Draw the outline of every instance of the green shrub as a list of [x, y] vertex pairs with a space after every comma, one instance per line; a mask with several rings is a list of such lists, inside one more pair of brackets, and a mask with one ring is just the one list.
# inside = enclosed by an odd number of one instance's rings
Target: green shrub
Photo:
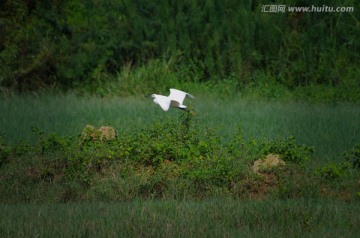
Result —
[[342, 177], [345, 176], [346, 172], [346, 170], [343, 164], [338, 164], [331, 162], [326, 165], [322, 167], [315, 170], [315, 174], [317, 174], [327, 179], [337, 179]]
[[311, 155], [314, 151], [314, 147], [310, 147], [305, 145], [299, 145], [294, 137], [289, 137], [286, 139], [279, 140], [273, 141], [269, 141], [261, 142], [259, 146], [258, 147], [260, 151], [259, 151], [261, 155], [266, 155], [271, 153], [275, 154], [279, 154], [284, 161], [289, 161], [297, 163], [300, 163], [309, 160]]
[[344, 157], [345, 161], [349, 162], [353, 168], [358, 169], [360, 169], [360, 144], [357, 144], [352, 150], [345, 152]]
[[32, 131], [37, 137], [38, 141], [35, 147], [43, 154], [46, 152], [52, 152], [60, 150], [66, 151], [69, 148], [74, 144], [74, 141], [72, 137], [61, 136], [56, 133], [45, 134], [45, 132], [44, 132], [39, 129], [33, 126]]
[[353, 149], [348, 151], [344, 153], [344, 162], [336, 163], [331, 162], [324, 166], [315, 170], [315, 174], [319, 175], [327, 179], [336, 179], [341, 178], [351, 173], [349, 169], [359, 169], [360, 167], [360, 145], [356, 145]]
[[[293, 137], [275, 141], [259, 140], [245, 140], [241, 130], [228, 137], [201, 123], [189, 113], [178, 111], [179, 113], [169, 113], [160, 117], [161, 119], [140, 128], [134, 124], [119, 132], [116, 138], [109, 140], [84, 140], [80, 133], [77, 137], [61, 136], [55, 133], [47, 134], [36, 128], [32, 130], [37, 136], [37, 140], [32, 144], [6, 145], [6, 150], [0, 151], [7, 158], [11, 156], [11, 160], [6, 160], [6, 169], [1, 170], [1, 176], [4, 180], [1, 188], [10, 196], [12, 187], [18, 187], [19, 200], [30, 199], [41, 199], [39, 195], [30, 194], [30, 190], [45, 194], [44, 190], [49, 187], [56, 187], [57, 192], [53, 199], [60, 201], [67, 201], [83, 199], [125, 200], [137, 198], [178, 198], [182, 197], [201, 198], [214, 195], [242, 197], [251, 196], [256, 192], [260, 196], [270, 195], [278, 198], [319, 197], [317, 182], [310, 177], [303, 179], [304, 167], [298, 165], [310, 158], [313, 148], [298, 144]], [[283, 160], [290, 162], [284, 169], [275, 170], [263, 176], [252, 175], [250, 164], [254, 159], [270, 153], [279, 154]], [[315, 173], [324, 178], [336, 179], [344, 177], [347, 173], [346, 164], [329, 164], [319, 169]]]

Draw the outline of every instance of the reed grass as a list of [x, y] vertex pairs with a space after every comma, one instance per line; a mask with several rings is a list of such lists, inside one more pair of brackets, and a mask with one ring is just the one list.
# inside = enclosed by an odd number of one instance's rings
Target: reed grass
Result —
[[360, 208], [357, 203], [347, 203], [324, 200], [250, 201], [243, 201], [214, 199], [205, 201], [178, 201], [138, 200], [120, 203], [80, 203], [58, 204], [46, 204], [0, 205], [0, 211], [2, 218], [0, 222], [0, 233], [1, 237], [98, 237], [290, 237], [357, 237], [360, 231], [360, 220], [359, 216]]
[[[315, 146], [315, 156], [324, 161], [335, 161], [342, 156], [343, 152], [351, 148], [359, 142], [360, 128], [360, 108], [358, 103], [346, 103], [330, 104], [295, 102], [252, 100], [240, 97], [234, 97], [230, 99], [220, 99], [214, 96], [208, 97], [199, 95], [196, 100], [187, 102], [196, 112], [194, 119], [195, 123], [208, 125], [217, 131], [228, 135], [240, 128], [246, 138], [257, 138], [274, 139], [294, 136], [298, 142], [311, 146]], [[0, 110], [3, 114], [0, 118], [0, 133], [4, 134], [6, 138], [14, 143], [19, 140], [25, 140], [30, 141], [36, 139], [31, 130], [34, 126], [47, 133], [57, 132], [61, 135], [77, 135], [88, 124], [97, 126], [110, 125], [120, 131], [130, 126], [143, 127], [154, 121], [170, 120], [182, 111], [171, 110], [165, 113], [149, 99], [140, 95], [136, 97], [114, 97], [104, 98], [84, 96], [78, 96], [69, 93], [62, 95], [23, 95], [5, 99], [0, 101]]]

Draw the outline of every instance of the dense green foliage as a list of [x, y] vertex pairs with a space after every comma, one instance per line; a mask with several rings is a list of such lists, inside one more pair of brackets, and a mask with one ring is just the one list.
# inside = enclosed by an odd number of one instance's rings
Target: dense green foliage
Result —
[[[97, 199], [124, 200], [133, 199], [137, 197], [176, 198], [185, 197], [203, 197], [210, 193], [237, 193], [236, 182], [249, 175], [248, 167], [255, 158], [260, 158], [265, 155], [261, 149], [262, 145], [256, 145], [252, 141], [249, 145], [238, 135], [235, 140], [218, 137], [210, 128], [190, 125], [190, 115], [182, 115], [186, 118], [179, 118], [169, 122], [154, 124], [142, 129], [131, 127], [118, 134], [116, 139], [108, 141], [102, 141], [86, 135], [86, 130], [76, 138], [70, 137], [63, 137], [53, 133], [48, 135], [37, 129], [33, 129], [38, 139], [37, 144], [18, 143], [12, 147], [5, 144], [0, 147], [7, 147], [6, 151], [2, 156], [1, 178], [3, 182], [1, 186], [2, 193], [0, 201], [15, 201], [20, 194], [20, 201], [24, 199], [65, 201], [79, 199], [85, 195], [93, 196]], [[39, 192], [28, 194], [28, 188], [39, 189], [39, 183], [42, 186], [59, 185], [64, 188], [52, 192], [53, 199]], [[14, 193], [10, 188], [18, 183], [18, 193]], [[71, 182], [76, 188], [66, 188]]]
[[[239, 90], [245, 85], [249, 87], [256, 86], [262, 88], [282, 88], [292, 89], [299, 86], [322, 85], [341, 88], [342, 92], [337, 98], [353, 99], [357, 96], [355, 89], [359, 87], [359, 60], [360, 44], [358, 40], [359, 33], [359, 0], [331, 1], [303, 1], [295, 0], [287, 1], [286, 6], [347, 6], [354, 7], [354, 12], [344, 13], [265, 13], [260, 11], [265, 3], [253, 0], [220, 2], [212, 0], [204, 1], [120, 1], [116, 0], [102, 1], [33, 1], [15, 0], [2, 2], [0, 6], [0, 26], [2, 33], [0, 37], [0, 86], [8, 88], [16, 88], [22, 90], [59, 86], [63, 88], [85, 87], [89, 90], [100, 89], [104, 91], [108, 82], [120, 77], [116, 84], [129, 84], [124, 76], [128, 70], [144, 67], [150, 68], [154, 61], [172, 62], [167, 70], [173, 76], [171, 83], [232, 81], [233, 90]], [[151, 70], [140, 75], [140, 82], [150, 85], [161, 85], [165, 80], [148, 76]], [[142, 87], [132, 83], [128, 88], [118, 85], [122, 94], [144, 91]], [[281, 1], [273, 1], [267, 4], [285, 4]]]
[[357, 144], [352, 150], [345, 153], [345, 157], [348, 162], [355, 168], [360, 169], [360, 144]]
[[[346, 194], [346, 200], [357, 200], [356, 182], [360, 174], [349, 166], [340, 168], [332, 163], [314, 171], [310, 163], [313, 149], [305, 145], [301, 145], [292, 137], [283, 140], [245, 139], [241, 132], [228, 135], [222, 135], [205, 125], [193, 120], [192, 115], [188, 113], [173, 115], [172, 119], [152, 123], [144, 127], [132, 126], [118, 132], [116, 138], [109, 140], [102, 140], [87, 133], [87, 129], [77, 136], [61, 136], [55, 133], [47, 134], [38, 129], [32, 128], [37, 139], [37, 143], [20, 142], [10, 145], [3, 139], [0, 145], [1, 165], [0, 170], [1, 186], [0, 202], [22, 202], [27, 201], [38, 202], [81, 201], [86, 200], [97, 201], [132, 200], [138, 198], [187, 199], [201, 199], [213, 197], [256, 198], [272, 197], [285, 199], [296, 198], [342, 197], [333, 193]], [[254, 161], [270, 153], [276, 153], [286, 162], [286, 166], [267, 170], [262, 174], [253, 173], [252, 166]], [[343, 188], [333, 184], [332, 178], [340, 178], [336, 183], [347, 183]], [[326, 193], [320, 194], [322, 188]]]

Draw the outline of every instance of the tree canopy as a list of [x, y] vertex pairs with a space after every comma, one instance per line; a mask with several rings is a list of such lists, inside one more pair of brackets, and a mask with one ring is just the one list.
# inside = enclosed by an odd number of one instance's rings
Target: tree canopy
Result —
[[261, 11], [265, 5], [284, 5], [283, 1], [273, 1], [266, 3], [255, 0], [238, 1], [194, 0], [179, 1], [161, 0], [148, 1], [142, 0], [91, 0], [87, 1], [57, 0], [8, 0], [0, 2], [0, 86], [20, 90], [33, 90], [46, 87], [59, 87], [67, 89], [80, 84], [89, 84], [100, 80], [110, 80], [126, 65], [133, 67], [141, 66], [154, 59], [176, 57], [176, 66], [174, 70], [190, 70], [196, 72], [198, 81], [220, 81], [226, 79], [234, 80], [245, 85], [255, 80], [257, 72], [269, 75], [275, 80], [289, 88], [311, 84], [337, 85], [344, 84], [359, 86], [360, 19], [359, 8], [360, 4], [358, 0], [330, 1], [320, 1], [291, 0], [286, 2], [286, 6], [350, 6], [354, 8], [354, 12], [282, 12], [274, 13]]

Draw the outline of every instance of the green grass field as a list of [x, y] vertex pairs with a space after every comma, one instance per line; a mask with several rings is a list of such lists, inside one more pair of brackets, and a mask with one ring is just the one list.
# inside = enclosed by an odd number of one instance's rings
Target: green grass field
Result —
[[[194, 102], [189, 102], [197, 113], [194, 119], [199, 124], [205, 124], [213, 128], [221, 133], [230, 134], [239, 128], [241, 128], [246, 138], [281, 138], [293, 136], [301, 143], [311, 146], [315, 146], [315, 155], [323, 161], [335, 161], [345, 151], [351, 148], [360, 141], [360, 108], [358, 103], [322, 104], [315, 104], [298, 102], [256, 101], [247, 99], [237, 98], [226, 100], [217, 99], [213, 97], [208, 98], [199, 96]], [[71, 94], [61, 95], [21, 96], [0, 101], [0, 109], [2, 113], [0, 120], [0, 131], [12, 142], [21, 139], [30, 140], [34, 139], [31, 128], [36, 127], [48, 133], [56, 132], [62, 135], [76, 135], [88, 124], [97, 126], [110, 125], [120, 131], [130, 126], [142, 127], [156, 121], [169, 120], [182, 111], [174, 111], [164, 112], [148, 98], [142, 96], [129, 98], [121, 98], [117, 97], [109, 98], [79, 97]]]
[[0, 219], [0, 237], [126, 237], [358, 237], [360, 230], [359, 203], [343, 203], [328, 201], [304, 200], [270, 201], [243, 201], [215, 199], [204, 201], [144, 201], [138, 200], [129, 202], [117, 203], [47, 204], [37, 205], [32, 204], [10, 205], [0, 205], [1, 217], [6, 219]]
[[[141, 96], [128, 98], [113, 97], [101, 98], [68, 94], [25, 95], [0, 99], [0, 133], [5, 134], [0, 142], [16, 148], [9, 154], [0, 146], [0, 157], [5, 158], [0, 170], [1, 185], [0, 206], [0, 237], [7, 237], [220, 237], [358, 237], [360, 233], [359, 202], [360, 198], [359, 171], [342, 169], [343, 154], [359, 143], [360, 125], [360, 108], [358, 103], [320, 104], [298, 102], [266, 101], [237, 98], [219, 100], [214, 97], [198, 96], [195, 101], [186, 101], [196, 113], [191, 119], [190, 142], [195, 141], [204, 147], [185, 144], [190, 149], [175, 151], [186, 159], [174, 160], [165, 156], [176, 149], [161, 142], [151, 143], [150, 139], [157, 140], [161, 138], [172, 140], [170, 136], [178, 130], [165, 127], [172, 125], [181, 125], [181, 110], [171, 110], [165, 113], [149, 99]], [[315, 146], [315, 151], [308, 163], [300, 164], [289, 162], [285, 169], [269, 171], [259, 176], [251, 173], [248, 167], [259, 153], [250, 150], [262, 148], [260, 142], [285, 139], [292, 135], [300, 145]], [[66, 140], [60, 136], [78, 136], [87, 123], [95, 126], [112, 125], [119, 133], [119, 139], [112, 144], [89, 144], [88, 148], [71, 145], [65, 150], [46, 147], [51, 140], [39, 141], [32, 128], [36, 127], [48, 134], [57, 133], [60, 143], [74, 143], [72, 139]], [[228, 143], [239, 128], [242, 132], [245, 145], [235, 144], [234, 151], [230, 153]], [[137, 152], [147, 148], [147, 143], [160, 153], [160, 157], [147, 157], [151, 151]], [[289, 143], [291, 155], [302, 155], [301, 148]], [[323, 173], [324, 177], [314, 174], [316, 168], [330, 164]], [[220, 141], [209, 132], [209, 128], [214, 130]], [[133, 160], [127, 157], [128, 153], [139, 158]], [[154, 132], [152, 128], [159, 128], [160, 132]], [[131, 148], [131, 143], [136, 143], [135, 148]], [[274, 145], [284, 145], [278, 141]], [[122, 152], [123, 147], [130, 152]], [[146, 133], [153, 133], [149, 138]]]

